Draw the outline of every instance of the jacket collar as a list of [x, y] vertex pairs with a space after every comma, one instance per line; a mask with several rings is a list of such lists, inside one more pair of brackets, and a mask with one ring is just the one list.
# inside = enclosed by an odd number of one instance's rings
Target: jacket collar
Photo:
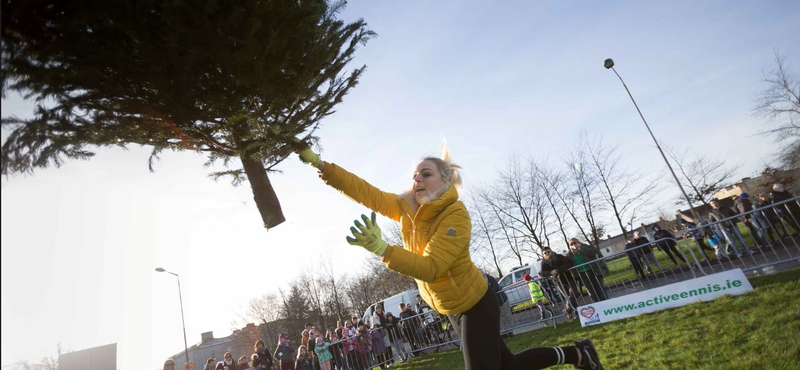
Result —
[[458, 192], [454, 186], [448, 184], [447, 188], [443, 188], [440, 195], [433, 201], [420, 205], [417, 202], [412, 189], [398, 195], [409, 207], [411, 212], [410, 215], [414, 220], [419, 219], [426, 221], [436, 217], [445, 208], [458, 200]]

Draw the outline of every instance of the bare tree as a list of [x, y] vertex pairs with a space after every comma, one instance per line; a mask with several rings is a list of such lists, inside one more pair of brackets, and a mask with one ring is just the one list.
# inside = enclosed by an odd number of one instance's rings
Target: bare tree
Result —
[[[736, 172], [740, 169], [740, 165], [727, 167], [725, 160], [719, 159], [715, 159], [705, 154], [699, 154], [687, 148], [681, 148], [675, 149], [668, 146], [664, 146], [666, 153], [670, 158], [675, 169], [678, 174], [682, 186], [686, 189], [691, 200], [707, 205], [717, 191], [725, 187]], [[676, 204], [681, 204], [685, 203], [685, 198], [680, 194], [676, 200]]]
[[233, 330], [237, 330], [245, 326], [249, 323], [256, 323], [260, 329], [260, 338], [263, 340], [272, 340], [285, 330], [283, 324], [281, 315], [282, 303], [280, 298], [277, 294], [269, 293], [256, 298], [252, 298], [243, 314], [239, 312], [231, 324]]
[[604, 209], [599, 193], [599, 185], [597, 180], [591, 172], [585, 149], [580, 144], [571, 152], [566, 162], [570, 169], [568, 178], [569, 184], [568, 195], [564, 200], [565, 208], [576, 224], [581, 234], [587, 242], [593, 242], [597, 247], [604, 233], [605, 227], [597, 216]]
[[[325, 302], [324, 306], [329, 313], [332, 322], [349, 316], [349, 305], [346, 299], [343, 287], [346, 286], [347, 276], [337, 277], [336, 272], [333, 266], [330, 258], [324, 258], [321, 262], [321, 270], [323, 274], [323, 282], [322, 287], [325, 293], [324, 298]], [[328, 323], [324, 323], [329, 327], [334, 327]]]
[[[58, 362], [56, 358], [50, 357], [44, 357], [39, 361], [37, 362], [25, 360], [19, 361], [7, 367], [11, 370], [58, 370]], [[7, 368], [4, 365], [3, 368]]]
[[591, 139], [584, 133], [581, 137], [580, 143], [586, 150], [588, 163], [598, 183], [602, 197], [610, 208], [625, 238], [628, 239], [628, 230], [625, 226], [626, 224], [633, 225], [638, 214], [654, 197], [657, 186], [656, 180], [648, 179], [648, 173], [629, 171], [623, 168], [620, 162], [621, 156], [613, 146], [605, 146], [601, 138]]
[[[557, 227], [567, 248], [569, 239], [566, 229], [567, 227], [567, 216], [564, 202], [562, 201], [563, 197], [563, 173], [557, 172], [550, 169], [545, 166], [530, 159], [530, 175], [538, 178], [537, 184], [540, 188], [540, 193], [543, 197], [552, 212]], [[549, 240], [545, 231], [545, 237]]]
[[507, 253], [503, 251], [502, 244], [497, 240], [499, 228], [498, 221], [493, 215], [490, 210], [487, 210], [490, 206], [481, 200], [487, 195], [476, 195], [485, 193], [487, 190], [483, 188], [478, 188], [471, 198], [472, 205], [470, 211], [472, 217], [473, 231], [477, 231], [472, 243], [479, 246], [481, 250], [485, 250], [491, 260], [492, 267], [497, 271], [497, 276], [503, 276], [502, 269], [499, 264], [504, 258]]
[[775, 69], [763, 71], [763, 80], [767, 85], [757, 97], [754, 113], [767, 119], [770, 127], [760, 133], [773, 136], [778, 143], [784, 143], [777, 154], [778, 160], [784, 167], [793, 168], [800, 166], [800, 78], [790, 72], [790, 67], [786, 62], [786, 57], [780, 54], [778, 50], [774, 50]]
[[[546, 227], [548, 217], [545, 213], [546, 205], [540, 194], [541, 188], [537, 177], [524, 170], [516, 159], [512, 159], [507, 170], [499, 174], [499, 179], [494, 191], [494, 196], [485, 197], [484, 201], [490, 204], [493, 211], [497, 214], [502, 226], [506, 226], [511, 229], [511, 232], [506, 231], [507, 238], [523, 237], [540, 249], [548, 245], [546, 238], [547, 234]], [[524, 243], [509, 243], [518, 248], [519, 253], [515, 253], [520, 257]]]

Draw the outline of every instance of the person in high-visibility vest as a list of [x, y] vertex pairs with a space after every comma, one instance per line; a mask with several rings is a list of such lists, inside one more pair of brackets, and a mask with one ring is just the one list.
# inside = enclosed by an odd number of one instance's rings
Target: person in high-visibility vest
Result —
[[548, 301], [544, 291], [540, 285], [536, 282], [533, 279], [529, 274], [525, 274], [523, 278], [528, 284], [532, 300], [539, 310], [541, 315], [542, 320], [546, 319], [546, 315], [547, 313], [551, 319], [554, 315], [552, 310], [545, 305]]

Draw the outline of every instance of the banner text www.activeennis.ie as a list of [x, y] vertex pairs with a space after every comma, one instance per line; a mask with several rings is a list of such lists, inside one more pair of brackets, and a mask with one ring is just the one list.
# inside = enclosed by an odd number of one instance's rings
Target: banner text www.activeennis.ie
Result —
[[665, 295], [659, 295], [647, 300], [638, 302], [638, 304], [630, 304], [603, 310], [605, 315], [609, 315], [617, 313], [621, 313], [630, 310], [639, 309], [651, 306], [660, 305], [672, 301], [676, 301], [680, 299], [687, 299], [693, 297], [740, 287], [742, 286], [742, 282], [739, 280], [726, 280], [726, 284], [709, 284], [705, 287], [700, 288], [664, 296]]

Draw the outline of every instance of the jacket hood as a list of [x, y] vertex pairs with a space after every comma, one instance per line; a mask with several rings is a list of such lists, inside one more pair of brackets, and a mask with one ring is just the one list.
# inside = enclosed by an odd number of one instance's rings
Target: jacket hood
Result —
[[[447, 184], [434, 193], [429, 195], [430, 201], [424, 204], [428, 204], [427, 208], [432, 208], [433, 213], [429, 214], [436, 215], [442, 209], [458, 199], [458, 193], [455, 187], [450, 184]], [[400, 194], [398, 194], [399, 198], [405, 200], [415, 215], [421, 206], [416, 199], [414, 189], [410, 189]]]

